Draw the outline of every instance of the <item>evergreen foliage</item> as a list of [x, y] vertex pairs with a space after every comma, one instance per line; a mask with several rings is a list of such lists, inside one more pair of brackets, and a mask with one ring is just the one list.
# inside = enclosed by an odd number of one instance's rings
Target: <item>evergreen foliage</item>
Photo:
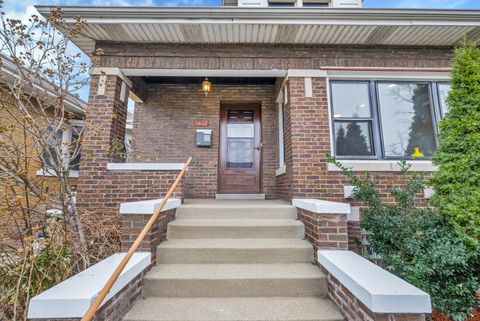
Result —
[[395, 200], [393, 204], [384, 202], [381, 197], [376, 185], [367, 173], [365, 179], [356, 177], [350, 169], [330, 157], [329, 161], [339, 167], [355, 187], [353, 195], [355, 199], [363, 203], [367, 207], [362, 211], [361, 222], [362, 228], [369, 232], [368, 239], [372, 255], [366, 256], [392, 273], [430, 294], [434, 309], [456, 320], [462, 320], [468, 317], [476, 301], [475, 292], [478, 287], [478, 281], [475, 275], [475, 263], [477, 259], [478, 247], [469, 243], [464, 235], [455, 231], [447, 220], [435, 213], [430, 209], [416, 206], [415, 195], [422, 192], [427, 184], [423, 174], [413, 174], [408, 173], [409, 165], [404, 162], [400, 162], [406, 187], [393, 187], [390, 192]]
[[451, 89], [447, 102], [450, 109], [440, 123], [440, 145], [438, 151], [434, 154], [433, 161], [440, 168], [434, 175], [432, 182], [435, 193], [432, 202], [440, 214], [446, 218], [460, 231], [471, 237], [474, 242], [480, 242], [480, 49], [473, 44], [465, 41], [463, 45], [455, 50], [455, 55], [452, 72]]

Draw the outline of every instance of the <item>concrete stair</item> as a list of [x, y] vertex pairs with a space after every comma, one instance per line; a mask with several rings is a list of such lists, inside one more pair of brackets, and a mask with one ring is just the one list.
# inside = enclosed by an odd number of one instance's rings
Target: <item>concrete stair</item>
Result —
[[266, 320], [304, 321], [315, 320], [342, 321], [343, 317], [326, 297], [327, 285], [325, 276], [313, 262], [313, 247], [304, 240], [304, 225], [297, 220], [296, 209], [289, 204], [277, 201], [188, 201], [177, 210], [177, 219], [168, 225], [167, 241], [157, 248], [157, 265], [145, 276], [143, 297], [125, 317], [124, 321], [165, 321]]

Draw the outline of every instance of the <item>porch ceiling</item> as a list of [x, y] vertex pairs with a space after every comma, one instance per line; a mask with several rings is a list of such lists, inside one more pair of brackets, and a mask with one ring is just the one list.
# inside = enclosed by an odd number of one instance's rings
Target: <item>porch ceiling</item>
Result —
[[[432, 10], [388, 9], [288, 8], [246, 8], [212, 7], [193, 8], [183, 7], [95, 7], [61, 6], [67, 23], [73, 23], [74, 17], [79, 16], [87, 21], [87, 26], [83, 34], [72, 40], [88, 55], [94, 50], [96, 41], [108, 41], [132, 43], [197, 43], [201, 44], [228, 43], [345, 45], [394, 45], [423, 46], [453, 46], [466, 36], [480, 44], [480, 10]], [[48, 16], [54, 6], [35, 6], [43, 16]]]

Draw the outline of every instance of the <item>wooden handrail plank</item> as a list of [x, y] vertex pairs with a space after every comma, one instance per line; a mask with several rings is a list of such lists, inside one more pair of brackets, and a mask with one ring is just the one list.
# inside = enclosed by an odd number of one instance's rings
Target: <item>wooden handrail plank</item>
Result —
[[183, 177], [188, 167], [192, 160], [190, 156], [184, 165], [181, 171], [160, 204], [151, 217], [139, 235], [113, 273], [105, 285], [90, 306], [81, 320], [82, 321], [91, 321], [99, 307], [111, 289], [117, 279], [133, 255], [140, 245], [160, 214], [164, 206], [168, 200], [173, 194], [178, 184]]

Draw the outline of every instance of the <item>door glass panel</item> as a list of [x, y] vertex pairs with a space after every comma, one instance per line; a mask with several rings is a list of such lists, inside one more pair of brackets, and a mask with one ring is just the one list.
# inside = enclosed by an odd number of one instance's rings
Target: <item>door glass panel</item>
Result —
[[254, 158], [254, 149], [255, 139], [254, 134], [253, 111], [240, 111], [230, 110], [228, 113], [227, 138], [227, 168], [253, 168]]

